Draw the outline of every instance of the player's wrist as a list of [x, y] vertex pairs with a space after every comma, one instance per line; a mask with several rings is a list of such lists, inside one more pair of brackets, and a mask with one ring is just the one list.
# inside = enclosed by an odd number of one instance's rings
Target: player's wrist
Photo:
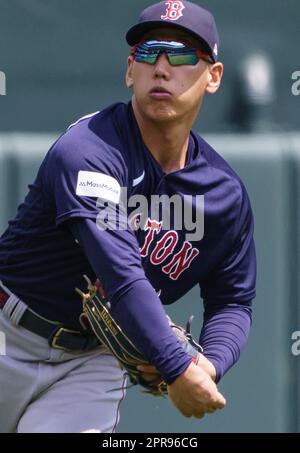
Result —
[[203, 354], [199, 354], [197, 365], [199, 367], [207, 373], [211, 378], [216, 383], [217, 373], [216, 369], [212, 362], [207, 359]]
[[166, 383], [168, 385], [172, 385], [175, 381], [178, 378], [183, 375], [192, 362], [192, 357], [191, 357], [184, 353], [184, 357], [182, 356], [180, 357], [180, 366], [178, 366], [179, 364], [179, 360], [176, 359], [175, 364], [177, 360], [177, 365], [176, 369], [172, 367], [172, 371], [170, 365], [170, 371], [164, 371], [160, 370], [161, 375]]
[[191, 362], [184, 372], [173, 381], [173, 382], [167, 386], [171, 387], [173, 391], [177, 388], [182, 388], [182, 386], [187, 386], [194, 385], [196, 381], [199, 386], [204, 385], [205, 380], [211, 381], [210, 377], [207, 372], [197, 365], [192, 361]]

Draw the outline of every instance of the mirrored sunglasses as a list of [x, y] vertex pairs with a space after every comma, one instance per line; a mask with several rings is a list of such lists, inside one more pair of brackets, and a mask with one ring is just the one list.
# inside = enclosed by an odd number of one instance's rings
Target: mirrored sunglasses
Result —
[[196, 65], [200, 59], [204, 60], [209, 63], [213, 63], [208, 54], [197, 48], [195, 48], [188, 44], [183, 42], [171, 41], [162, 41], [152, 40], [139, 43], [131, 49], [131, 54], [136, 62], [139, 62], [154, 65], [161, 53], [165, 53], [171, 66], [188, 65]]

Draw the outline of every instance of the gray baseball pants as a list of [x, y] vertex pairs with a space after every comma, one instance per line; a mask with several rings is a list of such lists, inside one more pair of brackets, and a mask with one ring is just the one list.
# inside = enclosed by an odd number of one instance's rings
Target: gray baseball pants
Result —
[[71, 353], [49, 347], [47, 340], [17, 325], [5, 312], [0, 310], [0, 433], [75, 433], [88, 432], [109, 433], [114, 432], [119, 419], [120, 404], [125, 395], [125, 379], [124, 374], [115, 358], [102, 346], [86, 353]]

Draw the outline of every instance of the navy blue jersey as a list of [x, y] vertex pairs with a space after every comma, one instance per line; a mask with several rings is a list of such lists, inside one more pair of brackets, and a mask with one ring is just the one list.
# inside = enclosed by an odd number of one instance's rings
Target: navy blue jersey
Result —
[[[247, 303], [255, 297], [255, 280], [256, 266], [253, 236], [253, 218], [247, 193], [240, 179], [226, 162], [194, 131], [190, 135], [186, 168], [166, 175], [143, 142], [130, 104], [118, 103], [75, 124], [54, 144], [46, 156], [23, 204], [19, 207], [17, 215], [0, 240], [0, 279], [33, 309], [45, 317], [76, 326], [81, 309], [81, 301], [73, 288], [84, 287], [82, 275], [87, 274], [92, 279], [100, 278], [109, 297], [113, 299], [133, 282], [147, 279], [158, 293], [163, 304], [172, 304], [198, 283], [206, 306]], [[102, 232], [99, 247], [95, 252], [100, 264], [98, 276], [94, 271], [80, 244], [70, 232], [70, 224], [78, 219], [89, 219], [96, 222], [106, 201], [118, 205], [125, 187], [127, 191], [127, 201], [135, 195], [143, 195], [149, 202], [149, 213], [141, 212], [144, 220], [143, 227], [135, 231], [130, 223], [123, 230], [108, 229]], [[176, 217], [171, 212], [169, 228], [165, 228], [162, 212], [153, 217], [151, 208], [152, 195], [171, 197], [175, 195], [187, 200], [186, 210]], [[197, 209], [203, 210], [202, 236], [195, 239], [185, 228], [176, 228], [181, 217], [183, 226], [188, 211], [196, 219], [202, 219]], [[135, 207], [128, 206], [128, 214], [139, 210]], [[198, 205], [194, 198], [196, 194], [203, 203]], [[131, 223], [140, 220], [138, 212]]]

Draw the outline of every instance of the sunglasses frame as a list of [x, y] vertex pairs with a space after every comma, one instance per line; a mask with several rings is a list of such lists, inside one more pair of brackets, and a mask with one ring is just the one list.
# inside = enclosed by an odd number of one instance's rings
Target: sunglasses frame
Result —
[[[140, 63], [144, 63], [152, 65], [156, 64], [157, 60], [162, 53], [166, 54], [170, 65], [173, 66], [185, 66], [183, 65], [195, 66], [199, 61], [200, 60], [202, 60], [210, 64], [214, 63], [209, 55], [209, 53], [205, 52], [199, 48], [196, 47], [189, 42], [187, 41], [179, 40], [181, 41], [167, 40], [152, 40], [149, 39], [138, 42], [135, 46], [131, 47], [131, 56], [133, 56], [134, 60]], [[199, 60], [198, 61], [198, 62], [193, 65], [185, 64], [180, 64], [176, 65], [172, 64], [169, 58], [168, 51], [167, 49], [161, 49], [157, 55], [155, 60], [152, 64], [146, 61], [137, 61], [135, 57], [136, 51], [138, 47], [148, 42], [154, 42], [154, 41], [167, 43], [165, 42], [174, 42], [182, 44], [187, 48], [195, 50], [197, 56]]]

